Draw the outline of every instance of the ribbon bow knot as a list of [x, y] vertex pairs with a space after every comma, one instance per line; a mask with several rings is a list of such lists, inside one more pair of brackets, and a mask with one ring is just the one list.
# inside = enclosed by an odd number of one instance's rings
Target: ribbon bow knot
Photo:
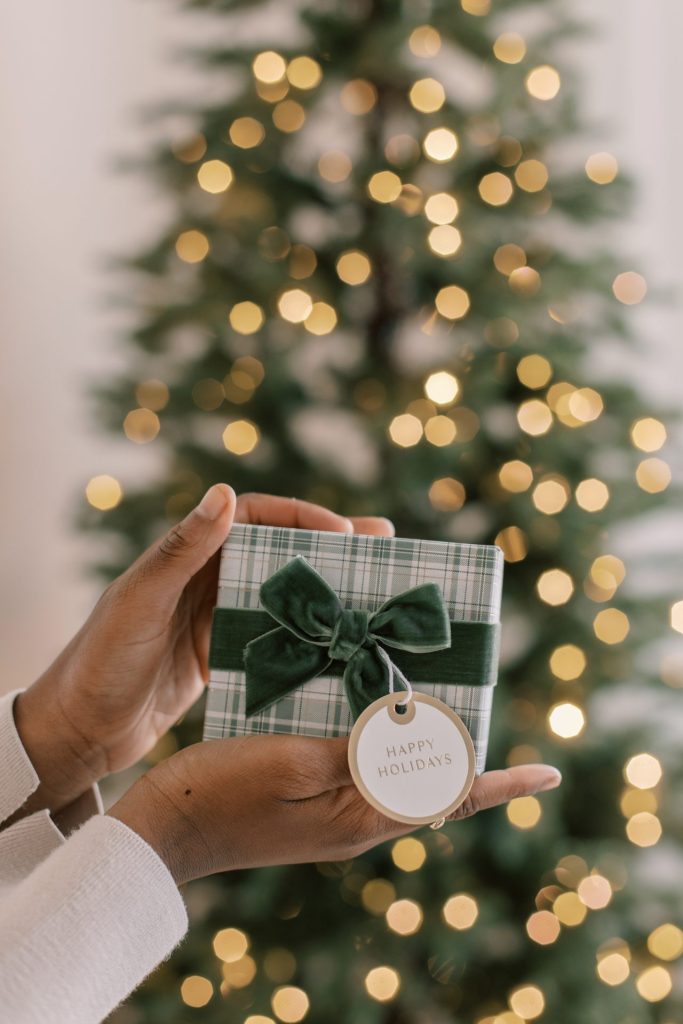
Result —
[[261, 585], [259, 593], [263, 607], [279, 626], [249, 641], [244, 648], [244, 665], [246, 676], [246, 713], [251, 716], [307, 681], [323, 673], [335, 661], [345, 662], [343, 682], [354, 719], [368, 704], [389, 691], [391, 666], [379, 646], [420, 654], [442, 650], [451, 646], [451, 631], [447, 609], [441, 592], [435, 584], [429, 583], [414, 587], [389, 599], [374, 612], [356, 609], [344, 609], [336, 593], [302, 556], [298, 556], [277, 571]]

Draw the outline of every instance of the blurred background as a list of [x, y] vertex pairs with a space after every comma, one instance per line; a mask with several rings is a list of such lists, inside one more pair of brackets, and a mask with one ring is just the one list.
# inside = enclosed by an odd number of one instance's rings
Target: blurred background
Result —
[[[453, 884], [479, 907], [485, 958], [463, 917], [449, 924], [467, 952], [449, 954], [437, 901], [406, 849], [372, 862], [365, 878], [392, 886], [386, 907], [379, 891], [343, 902], [350, 947], [320, 974], [338, 1007], [345, 978], [358, 976], [358, 1001], [344, 1002], [346, 1020], [391, 1022], [492, 1021], [511, 1024], [547, 1013], [556, 1022], [681, 1021], [680, 802], [674, 793], [680, 741], [681, 523], [676, 487], [683, 458], [679, 409], [683, 363], [679, 256], [683, 225], [680, 34], [683, 10], [674, 0], [559, 4], [552, 0], [348, 5], [353, 45], [322, 45], [346, 20], [336, 3], [253, 5], [256, 16], [230, 2], [184, 5], [126, 0], [105, 8], [78, 0], [29, 0], [0, 10], [4, 54], [0, 106], [6, 154], [2, 164], [2, 373], [0, 377], [3, 486], [0, 622], [3, 690], [29, 685], [82, 622], [102, 586], [92, 567], [120, 565], [180, 514], [197, 481], [177, 483], [183, 460], [205, 460], [204, 484], [219, 472], [242, 489], [273, 480], [273, 491], [290, 486], [252, 453], [242, 425], [229, 440], [196, 428], [189, 407], [216, 414], [210, 394], [222, 342], [192, 358], [192, 339], [168, 358], [176, 382], [164, 431], [163, 400], [129, 382], [164, 378], [163, 358], [149, 359], [160, 333], [158, 312], [178, 281], [184, 289], [202, 257], [181, 248], [185, 231], [232, 234], [231, 211], [197, 201], [197, 174], [206, 150], [248, 178], [250, 151], [225, 133], [240, 114], [270, 121], [279, 75], [252, 73], [251, 60], [263, 50], [315, 57], [339, 95], [344, 82], [445, 81], [446, 107], [429, 85], [404, 103], [410, 117], [423, 114], [425, 132], [446, 122], [461, 140], [456, 159], [395, 153], [393, 163], [372, 138], [354, 156], [359, 188], [338, 203], [339, 163], [297, 162], [298, 180], [272, 172], [298, 128], [282, 122], [259, 185], [278, 207], [272, 224], [296, 224], [296, 207], [316, 204], [300, 181], [324, 179], [323, 201], [342, 218], [365, 203], [365, 178], [384, 167], [423, 184], [392, 210], [377, 183], [376, 208], [417, 225], [429, 188], [452, 190], [461, 205], [463, 247], [443, 230], [416, 264], [415, 313], [448, 282], [466, 282], [476, 320], [451, 359], [441, 350], [397, 364], [375, 352], [370, 380], [384, 382], [390, 396], [354, 391], [354, 401], [402, 462], [407, 499], [382, 480], [318, 473], [321, 454], [302, 440], [301, 491], [352, 509], [364, 501], [396, 517], [403, 532], [502, 544], [510, 564], [505, 669], [491, 759], [514, 761], [522, 748], [561, 764], [570, 781], [565, 805], [539, 824], [529, 806], [491, 820], [511, 834], [504, 846], [527, 873], [500, 882], [470, 868]], [[311, 921], [271, 926], [279, 883], [242, 879], [246, 902], [233, 889], [226, 905], [209, 886], [188, 897], [197, 927], [183, 955], [120, 1015], [122, 1020], [300, 1021], [300, 996], [272, 1010], [268, 993], [279, 984], [310, 995], [309, 1020], [331, 1019], [316, 985]], [[236, 271], [239, 250], [228, 249], [219, 274], [200, 279], [203, 298], [216, 299], [226, 273], [226, 306], [253, 299], [272, 314], [265, 349], [231, 316], [230, 361], [270, 354], [281, 375], [283, 403], [317, 405], [315, 390], [294, 399], [287, 373], [293, 318], [274, 307], [278, 281], [267, 274], [251, 295]], [[347, 380], [344, 352], [373, 316], [364, 299], [344, 298], [359, 267], [334, 273], [334, 243], [319, 232], [322, 292], [338, 311], [342, 332], [307, 329], [314, 338], [329, 334], [331, 372]], [[471, 382], [469, 404], [484, 427], [467, 456], [467, 424], [452, 415], [463, 442], [453, 454], [429, 419], [450, 415], [435, 382], [423, 393], [425, 374], [441, 370]], [[537, 577], [560, 564], [575, 581], [579, 601], [562, 610], [539, 594], [557, 638], [536, 638], [525, 621], [539, 599]], [[566, 379], [591, 392], [564, 414], [559, 392], [545, 399], [557, 420], [549, 434], [519, 410]], [[389, 250], [395, 222], [381, 221], [370, 241], [350, 216], [337, 250]], [[256, 423], [266, 454], [278, 427], [227, 393], [220, 422]], [[325, 870], [288, 879], [290, 887], [323, 886], [318, 904], [335, 916], [340, 875]], [[182, 48], [235, 45], [245, 43], [241, 63], [221, 52], [211, 65], [179, 59]], [[375, 962], [398, 976], [401, 996], [388, 974], [373, 994], [362, 948], [397, 943]], [[492, 822], [453, 840], [464, 859], [497, 840]], [[420, 907], [419, 938], [386, 914], [400, 900]], [[440, 65], [434, 35], [413, 33], [433, 23], [465, 60]], [[570, 231], [537, 224], [542, 202], [553, 202], [574, 224]], [[253, 225], [234, 232], [248, 257], [259, 246], [261, 207], [254, 205]], [[606, 602], [630, 617], [631, 633], [622, 651], [618, 620], [593, 621]], [[503, 171], [516, 191], [511, 201], [486, 192], [483, 177]], [[360, 119], [378, 106], [357, 85], [343, 109]], [[584, 477], [610, 484], [606, 509], [594, 490], [581, 502], [577, 488]], [[570, 666], [577, 649], [587, 654], [590, 678], [580, 690]], [[526, 327], [520, 343], [486, 327], [513, 318]], [[148, 418], [123, 422], [136, 405], [161, 413], [160, 444]], [[307, 112], [319, 93], [291, 75], [292, 93]], [[121, 273], [114, 260], [135, 257], [155, 284]], [[215, 165], [200, 187], [211, 197], [222, 192]], [[412, 456], [429, 448], [424, 470], [443, 483], [435, 492]], [[519, 274], [529, 257], [549, 294]], [[438, 868], [444, 849], [430, 835], [423, 850]], [[534, 86], [532, 70], [559, 67], [562, 87], [542, 75]], [[359, 43], [371, 10], [375, 51]], [[516, 134], [523, 141], [517, 156], [495, 148]], [[112, 486], [120, 481], [126, 500], [107, 512]], [[229, 929], [225, 955], [214, 952], [212, 934]], [[330, 152], [346, 151], [344, 134], [325, 140]], [[311, 355], [291, 376], [321, 371]], [[569, 31], [569, 13], [589, 26], [587, 34]], [[154, 169], [121, 170], [154, 154]], [[501, 975], [489, 994], [482, 964]], [[579, 1003], [566, 1004], [567, 985], [582, 988]], [[547, 715], [564, 706], [556, 731]], [[549, 339], [550, 323], [570, 326]], [[495, 367], [499, 390], [486, 390]], [[309, 275], [290, 272], [297, 288]], [[307, 428], [324, 433], [324, 417]]]

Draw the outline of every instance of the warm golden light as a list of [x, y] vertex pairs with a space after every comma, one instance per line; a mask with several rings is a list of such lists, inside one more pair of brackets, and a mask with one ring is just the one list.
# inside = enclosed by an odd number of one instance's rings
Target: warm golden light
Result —
[[240, 148], [247, 149], [254, 148], [261, 144], [265, 136], [265, 130], [261, 122], [252, 117], [240, 117], [233, 121], [229, 130], [229, 137], [231, 142]]
[[421, 927], [423, 920], [423, 914], [420, 905], [411, 899], [401, 899], [391, 904], [386, 913], [387, 924], [390, 929], [400, 935], [411, 935], [416, 933]]
[[479, 194], [484, 201], [490, 205], [495, 206], [501, 206], [507, 204], [513, 196], [513, 185], [509, 178], [501, 172], [492, 172], [483, 176], [478, 185]]
[[396, 898], [396, 892], [394, 887], [389, 881], [382, 879], [372, 879], [365, 884], [361, 892], [361, 901], [365, 909], [369, 912], [377, 916], [383, 915], [391, 904]]
[[465, 12], [475, 16], [481, 17], [486, 15], [490, 12], [491, 4], [491, 0], [460, 0], [461, 7]]
[[560, 76], [556, 69], [548, 65], [542, 65], [536, 67], [530, 71], [526, 78], [525, 83], [527, 90], [532, 97], [539, 100], [546, 101], [552, 100], [559, 92], [561, 84]]
[[577, 894], [582, 903], [588, 908], [592, 910], [604, 909], [610, 903], [612, 896], [612, 888], [609, 881], [605, 877], [598, 874], [591, 874], [582, 879], [577, 888]]
[[532, 436], [540, 436], [548, 432], [552, 425], [553, 419], [551, 411], [546, 403], [538, 399], [530, 399], [521, 404], [517, 412], [517, 420], [520, 427], [524, 432]]
[[428, 244], [430, 248], [437, 256], [448, 257], [455, 255], [458, 251], [462, 243], [462, 237], [459, 230], [451, 225], [443, 225], [432, 228], [428, 236]]
[[671, 607], [670, 612], [670, 624], [673, 630], [680, 633], [683, 633], [683, 600], [675, 602]]
[[647, 292], [647, 284], [643, 276], [635, 272], [628, 271], [621, 273], [615, 277], [612, 285], [612, 289], [615, 296], [621, 303], [628, 305], [634, 305], [639, 303], [644, 299]]
[[209, 251], [209, 243], [207, 237], [201, 232], [197, 230], [188, 230], [180, 234], [176, 241], [175, 247], [178, 257], [185, 262], [190, 263], [196, 263], [202, 261], [207, 255]]
[[596, 478], [591, 478], [582, 481], [577, 485], [575, 497], [577, 504], [584, 510], [590, 512], [596, 512], [600, 511], [607, 505], [610, 495], [609, 489], [604, 482]]
[[527, 258], [524, 249], [513, 243], [505, 243], [497, 248], [493, 257], [493, 263], [497, 270], [503, 275], [508, 276], [514, 271], [526, 265]]
[[368, 183], [368, 191], [370, 195], [376, 202], [385, 203], [390, 203], [396, 200], [400, 196], [402, 188], [402, 182], [398, 175], [391, 171], [381, 171], [372, 175]]
[[293, 986], [283, 986], [275, 990], [271, 999], [271, 1006], [276, 1017], [285, 1024], [297, 1024], [304, 1019], [308, 1012], [310, 1005], [308, 996], [301, 988]]
[[391, 856], [394, 863], [400, 870], [409, 873], [419, 870], [423, 865], [427, 856], [426, 848], [421, 840], [410, 836], [399, 839], [395, 842], [391, 851]]
[[169, 387], [162, 381], [156, 378], [152, 378], [140, 382], [135, 389], [135, 395], [140, 406], [151, 410], [157, 412], [163, 409], [168, 403], [170, 396]]
[[539, 192], [546, 186], [549, 177], [548, 170], [544, 163], [536, 159], [529, 159], [521, 162], [517, 167], [514, 173], [515, 180], [519, 187], [525, 191], [532, 193]]
[[330, 305], [321, 301], [319, 302], [314, 302], [311, 311], [304, 322], [305, 329], [311, 333], [318, 336], [323, 336], [333, 331], [337, 324], [337, 315], [335, 309]]
[[245, 955], [233, 962], [227, 962], [223, 964], [222, 971], [224, 981], [232, 988], [244, 988], [251, 984], [257, 972], [256, 964], [253, 958], [249, 955]]
[[562, 924], [569, 927], [575, 927], [579, 925], [584, 921], [587, 914], [587, 909], [575, 892], [565, 892], [557, 896], [552, 905], [553, 912], [560, 922]]
[[524, 532], [518, 526], [510, 526], [499, 531], [494, 540], [494, 544], [498, 546], [502, 549], [505, 560], [510, 563], [514, 563], [523, 560], [526, 556], [528, 552], [528, 541]]
[[460, 386], [456, 377], [448, 371], [437, 371], [430, 374], [427, 378], [424, 385], [425, 395], [433, 402], [438, 405], [449, 405], [453, 403], [459, 394]]
[[465, 487], [458, 480], [445, 476], [434, 481], [429, 490], [429, 498], [433, 507], [439, 511], [450, 512], [457, 511], [464, 505], [466, 497]]
[[573, 644], [565, 644], [558, 647], [552, 652], [549, 663], [552, 673], [558, 678], [564, 681], [572, 681], [580, 677], [585, 670], [587, 663], [585, 653], [577, 646]]
[[557, 514], [563, 510], [569, 501], [569, 487], [563, 478], [550, 477], [542, 480], [535, 487], [532, 493], [532, 500], [535, 507], [541, 512], [548, 515]]
[[526, 927], [527, 933], [532, 940], [540, 945], [548, 945], [554, 943], [560, 935], [560, 923], [558, 919], [554, 914], [547, 910], [543, 910], [534, 913], [529, 917], [526, 923]]
[[392, 968], [387, 966], [382, 966], [371, 969], [365, 977], [365, 987], [367, 992], [370, 997], [380, 1002], [387, 1002], [394, 998], [398, 992], [400, 985], [400, 978], [398, 972]]
[[303, 323], [312, 311], [313, 303], [310, 295], [301, 289], [291, 289], [282, 293], [278, 301], [278, 309], [283, 319], [293, 323]]
[[347, 112], [357, 116], [365, 115], [374, 107], [377, 101], [377, 91], [371, 83], [362, 79], [357, 79], [347, 82], [342, 89], [340, 97], [342, 106]]
[[451, 285], [441, 288], [436, 297], [435, 302], [436, 308], [439, 313], [446, 318], [452, 320], [460, 319], [466, 315], [470, 307], [470, 301], [468, 293], [462, 288], [456, 285]]
[[124, 433], [128, 439], [138, 444], [145, 444], [154, 440], [158, 435], [160, 428], [160, 419], [153, 411], [143, 408], [139, 408], [129, 412], [126, 416], [123, 423]]
[[431, 58], [438, 54], [441, 48], [441, 37], [438, 31], [430, 25], [424, 25], [416, 28], [412, 31], [408, 41], [409, 48], [415, 56]]
[[560, 569], [551, 569], [542, 573], [537, 582], [536, 588], [540, 598], [546, 603], [553, 606], [557, 606], [567, 603], [570, 599], [574, 591], [574, 584], [568, 573]]
[[660, 821], [653, 813], [643, 811], [637, 813], [630, 817], [626, 824], [626, 833], [628, 838], [633, 844], [643, 848], [655, 845], [661, 837], [662, 829]]
[[665, 923], [654, 929], [648, 937], [647, 942], [648, 949], [651, 954], [662, 960], [669, 961], [676, 959], [683, 954], [683, 931], [675, 925], [670, 923]]
[[667, 439], [667, 432], [664, 424], [660, 421], [651, 417], [646, 417], [635, 421], [632, 425], [630, 434], [633, 445], [642, 451], [651, 452], [658, 450], [663, 446]]
[[86, 499], [91, 506], [101, 511], [106, 511], [118, 507], [123, 497], [123, 490], [118, 480], [110, 475], [102, 474], [91, 478], [85, 488]]
[[283, 57], [274, 51], [266, 51], [257, 55], [252, 62], [252, 67], [255, 78], [259, 81], [266, 84], [274, 84], [281, 81], [285, 77], [286, 69], [286, 63]]
[[548, 724], [552, 733], [563, 739], [573, 739], [582, 733], [586, 723], [583, 711], [576, 705], [570, 702], [562, 702], [553, 706], [548, 715]]
[[423, 436], [423, 426], [421, 421], [415, 416], [411, 414], [401, 414], [393, 418], [389, 427], [389, 434], [393, 442], [402, 447], [411, 447], [417, 444]]
[[306, 55], [296, 57], [290, 61], [287, 66], [286, 73], [287, 78], [292, 86], [301, 90], [309, 90], [315, 88], [320, 82], [322, 78], [322, 70], [318, 62]]
[[184, 979], [180, 987], [180, 993], [182, 1001], [189, 1007], [198, 1008], [205, 1006], [209, 1003], [213, 995], [213, 987], [212, 983], [209, 979], [202, 976], [193, 975]]
[[443, 906], [442, 913], [445, 922], [452, 928], [456, 930], [465, 930], [473, 926], [477, 919], [479, 910], [475, 899], [467, 894], [459, 893], [450, 897]]
[[456, 154], [459, 147], [458, 139], [456, 135], [452, 130], [443, 127], [431, 130], [425, 137], [423, 144], [423, 148], [426, 156], [434, 162], [440, 163], [450, 161]]
[[431, 195], [426, 201], [424, 207], [424, 212], [427, 219], [436, 225], [445, 225], [450, 223], [457, 218], [459, 210], [457, 200], [449, 193], [441, 192]]
[[247, 420], [235, 420], [224, 429], [222, 437], [225, 449], [235, 455], [245, 455], [252, 451], [258, 443], [260, 438], [259, 431], [255, 424]]
[[247, 935], [241, 930], [234, 928], [225, 928], [216, 933], [213, 942], [213, 948], [217, 957], [226, 963], [232, 963], [238, 961], [246, 954], [249, 947], [249, 941]]
[[366, 254], [358, 250], [351, 250], [342, 254], [338, 259], [336, 263], [336, 268], [339, 278], [345, 283], [351, 285], [359, 285], [364, 283], [370, 277], [371, 271], [371, 264], [369, 259]]
[[262, 326], [265, 319], [263, 311], [260, 306], [250, 301], [244, 301], [235, 304], [232, 308], [229, 315], [229, 320], [232, 328], [237, 332], [245, 335], [249, 335], [257, 332]]
[[636, 480], [641, 489], [649, 493], [658, 493], [664, 490], [669, 486], [672, 477], [669, 465], [662, 459], [654, 457], [643, 460], [636, 469]]
[[512, 271], [509, 276], [508, 281], [510, 287], [512, 291], [520, 295], [527, 296], [531, 296], [537, 293], [541, 286], [541, 278], [539, 273], [533, 268], [527, 266], [523, 266]]
[[291, 133], [300, 129], [303, 125], [305, 121], [305, 111], [302, 105], [295, 101], [290, 99], [285, 99], [277, 104], [273, 110], [272, 115], [272, 119], [275, 126], [279, 130], [285, 133]]
[[525, 985], [515, 989], [510, 993], [509, 1000], [509, 1004], [512, 1011], [520, 1018], [525, 1021], [533, 1020], [541, 1015], [545, 1008], [545, 999], [541, 989], [533, 985]]
[[630, 758], [624, 767], [624, 775], [627, 782], [639, 789], [650, 789], [654, 787], [660, 782], [662, 775], [662, 768], [658, 758], [648, 753], [641, 753]]
[[207, 141], [203, 134], [199, 133], [195, 135], [172, 144], [171, 148], [176, 159], [185, 164], [195, 163], [203, 157], [207, 148]]
[[609, 184], [614, 181], [618, 173], [618, 162], [614, 156], [606, 152], [597, 152], [588, 157], [585, 164], [585, 169], [587, 177], [595, 183], [602, 185]]
[[197, 172], [197, 179], [200, 186], [203, 190], [209, 193], [216, 194], [224, 192], [229, 188], [233, 181], [233, 172], [229, 165], [220, 160], [215, 159], [204, 162], [199, 168]]
[[526, 830], [535, 827], [541, 817], [542, 811], [540, 802], [533, 796], [522, 797], [514, 798], [507, 803], [506, 808], [506, 814], [509, 821], [514, 827], [520, 830]]
[[638, 992], [643, 999], [649, 1002], [658, 1002], [666, 998], [672, 990], [672, 979], [669, 970], [659, 964], [646, 969], [637, 976], [635, 983]]
[[595, 635], [603, 642], [610, 645], [622, 642], [629, 633], [630, 625], [627, 615], [621, 610], [614, 608], [610, 608], [601, 610], [596, 616], [593, 623]]
[[630, 967], [629, 962], [625, 956], [618, 952], [614, 952], [603, 956], [599, 959], [596, 968], [596, 972], [601, 981], [610, 986], [616, 986], [621, 984], [628, 978], [630, 971]]
[[656, 795], [652, 789], [645, 790], [633, 788], [627, 788], [622, 794], [620, 798], [620, 809], [625, 818], [629, 818], [644, 811], [655, 815], [658, 808]]
[[428, 442], [438, 447], [442, 447], [450, 444], [455, 440], [457, 428], [453, 420], [447, 416], [443, 415], [438, 415], [428, 419], [424, 425], [424, 434]]
[[495, 57], [503, 63], [512, 64], [517, 64], [523, 59], [526, 53], [526, 43], [522, 36], [514, 32], [505, 32], [498, 36], [493, 45], [493, 50]]
[[531, 467], [527, 464], [520, 460], [512, 460], [503, 464], [498, 473], [499, 479], [501, 484], [504, 488], [512, 493], [520, 493], [528, 490], [533, 481], [533, 473]]
[[443, 85], [433, 78], [424, 78], [415, 82], [409, 91], [409, 99], [412, 106], [418, 111], [424, 113], [432, 113], [438, 111], [443, 105], [445, 101], [445, 91]]
[[518, 378], [523, 385], [531, 389], [537, 389], [545, 387], [549, 382], [552, 376], [553, 371], [550, 362], [543, 356], [536, 354], [530, 354], [522, 358], [517, 365], [517, 374]]

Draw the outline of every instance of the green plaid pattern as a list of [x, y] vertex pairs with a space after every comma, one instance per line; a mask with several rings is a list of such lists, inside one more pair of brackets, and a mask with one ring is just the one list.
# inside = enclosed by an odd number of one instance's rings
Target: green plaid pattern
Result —
[[[328, 581], [345, 607], [375, 610], [387, 599], [421, 583], [433, 582], [441, 589], [451, 620], [495, 623], [499, 621], [503, 566], [502, 551], [492, 546], [355, 535], [237, 524], [233, 526], [222, 550], [219, 576], [218, 607], [260, 609], [259, 588], [266, 579], [297, 555], [301, 555]], [[210, 679], [204, 723], [204, 740], [253, 733], [293, 733], [324, 737], [349, 734], [352, 723], [341, 679], [318, 676], [256, 715], [245, 718], [245, 673], [212, 669]], [[484, 769], [494, 687], [419, 683], [420, 679], [410, 679], [416, 689], [444, 701], [462, 717], [472, 737], [477, 754], [477, 773]]]

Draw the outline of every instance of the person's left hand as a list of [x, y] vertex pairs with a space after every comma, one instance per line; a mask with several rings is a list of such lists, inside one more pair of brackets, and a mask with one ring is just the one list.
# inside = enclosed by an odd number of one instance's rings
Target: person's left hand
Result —
[[32, 808], [45, 807], [57, 812], [108, 772], [123, 770], [138, 761], [197, 699], [208, 681], [208, 657], [212, 612], [216, 599], [220, 550], [234, 521], [336, 532], [393, 535], [393, 526], [386, 518], [366, 517], [350, 520], [323, 507], [295, 499], [258, 494], [236, 495], [228, 485], [216, 484], [190, 514], [153, 545], [106, 589], [85, 624], [45, 673], [15, 701], [15, 719], [22, 740], [42, 783], [31, 799]]

